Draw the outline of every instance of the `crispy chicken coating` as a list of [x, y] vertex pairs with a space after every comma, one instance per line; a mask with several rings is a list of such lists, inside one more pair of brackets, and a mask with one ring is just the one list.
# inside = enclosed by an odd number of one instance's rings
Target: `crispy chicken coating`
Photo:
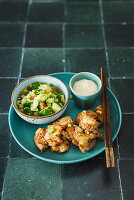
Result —
[[99, 122], [94, 118], [92, 116], [91, 117], [89, 113], [85, 113], [81, 118], [81, 122], [80, 120], [79, 125], [82, 129], [86, 130], [90, 130], [89, 131], [92, 129], [94, 129], [98, 128], [99, 124], [100, 126], [100, 122]]
[[39, 150], [42, 152], [43, 151], [47, 148], [48, 148], [48, 144], [44, 137], [45, 137], [46, 131], [45, 129], [41, 128], [39, 128], [36, 132], [34, 138], [34, 142]]
[[64, 130], [68, 125], [68, 124], [73, 125], [71, 124], [75, 124], [75, 120], [71, 120], [73, 119], [69, 116], [66, 116], [57, 120], [52, 124], [56, 125], [60, 125]]
[[62, 144], [61, 142], [60, 145], [56, 146], [52, 146], [51, 149], [52, 152], [55, 151], [59, 153], [61, 153], [66, 152], [69, 148], [69, 141], [67, 140], [63, 141], [62, 140]]
[[74, 137], [78, 143], [78, 146], [82, 152], [83, 153], [84, 153], [92, 149], [95, 145], [97, 136], [93, 136], [95, 135], [93, 134], [92, 133], [88, 135], [79, 127], [75, 127]]
[[104, 118], [103, 120], [104, 117], [102, 105], [99, 105], [95, 110], [95, 111], [97, 115], [97, 120], [99, 120], [102, 124], [103, 122]]
[[100, 105], [93, 111], [88, 110], [88, 111], [79, 112], [76, 121], [77, 125], [75, 125], [75, 120], [74, 120], [69, 116], [64, 117], [57, 120], [52, 124], [54, 125], [49, 125], [46, 130], [42, 128], [39, 128], [36, 132], [36, 133], [34, 137], [34, 142], [41, 152], [49, 146], [51, 147], [51, 151], [55, 151], [59, 153], [61, 153], [66, 152], [69, 148], [69, 141], [73, 143], [74, 145], [78, 146], [80, 150], [84, 153], [90, 150], [95, 146], [97, 138], [98, 139], [102, 140], [102, 135], [100, 129], [98, 128], [103, 122], [103, 110], [101, 105]]
[[68, 150], [69, 148], [69, 143], [68, 141], [64, 141], [61, 136], [63, 135], [61, 135], [62, 131], [63, 131], [61, 126], [56, 124], [48, 126], [48, 128], [46, 130], [45, 138], [51, 148], [52, 151], [57, 151], [58, 153], [62, 153]]

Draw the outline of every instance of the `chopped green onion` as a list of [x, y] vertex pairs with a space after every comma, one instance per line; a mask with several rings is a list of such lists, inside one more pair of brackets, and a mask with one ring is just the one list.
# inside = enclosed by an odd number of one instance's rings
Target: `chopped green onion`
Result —
[[79, 132], [82, 133], [83, 131], [83, 129], [81, 128], [79, 128]]
[[52, 134], [55, 136], [60, 134], [60, 132], [58, 131]]
[[55, 128], [51, 127], [49, 128], [48, 129], [48, 133], [52, 134], [54, 130], [54, 129]]
[[91, 133], [87, 130], [86, 129], [86, 134], [89, 135]]
[[68, 124], [68, 127], [71, 127], [71, 124]]
[[73, 125], [74, 127], [78, 127], [78, 125]]
[[83, 110], [82, 112], [82, 116], [86, 114], [86, 110]]
[[65, 142], [66, 138], [65, 136], [64, 136], [61, 137]]

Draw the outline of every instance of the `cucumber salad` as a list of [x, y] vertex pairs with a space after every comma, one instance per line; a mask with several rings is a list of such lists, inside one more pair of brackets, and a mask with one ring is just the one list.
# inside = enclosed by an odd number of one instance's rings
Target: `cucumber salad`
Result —
[[34, 116], [47, 116], [55, 113], [61, 110], [63, 106], [65, 103], [65, 97], [63, 93], [58, 87], [51, 84], [49, 83], [35, 82], [30, 85], [26, 87], [18, 94], [17, 101], [16, 103], [19, 110], [27, 115]]

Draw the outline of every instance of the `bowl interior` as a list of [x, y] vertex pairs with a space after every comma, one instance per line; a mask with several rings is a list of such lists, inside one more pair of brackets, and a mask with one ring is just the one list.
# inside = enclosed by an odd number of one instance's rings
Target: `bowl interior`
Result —
[[99, 77], [92, 73], [86, 72], [81, 72], [83, 73], [79, 73], [75, 75], [71, 78], [70, 83], [71, 90], [73, 90], [73, 86], [75, 82], [81, 80], [82, 79], [86, 79], [94, 81], [97, 85], [98, 87], [98, 92], [101, 88], [101, 81]]
[[43, 75], [39, 76], [34, 76], [26, 79], [19, 83], [14, 90], [12, 96], [12, 102], [17, 109], [16, 101], [18, 94], [27, 86], [28, 86], [33, 83], [36, 82], [50, 83], [56, 86], [64, 93], [65, 97], [65, 103], [67, 102], [68, 98], [69, 94], [68, 96], [68, 91], [66, 87], [63, 82], [58, 79], [57, 78], [45, 75], [44, 76]]

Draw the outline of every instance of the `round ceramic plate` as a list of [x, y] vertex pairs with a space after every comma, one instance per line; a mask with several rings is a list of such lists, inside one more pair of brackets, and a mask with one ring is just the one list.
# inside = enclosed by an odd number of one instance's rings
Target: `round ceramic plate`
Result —
[[[105, 147], [104, 145], [104, 141], [97, 141], [97, 142], [94, 148], [90, 151], [86, 153], [82, 153], [79, 149], [78, 147], [71, 145], [68, 151], [62, 154], [59, 154], [55, 152], [51, 152], [50, 148], [46, 150], [42, 153], [38, 150], [33, 141], [33, 138], [36, 131], [39, 127], [46, 128], [48, 124], [44, 125], [37, 125], [31, 124], [25, 121], [18, 116], [14, 110], [12, 104], [9, 111], [9, 123], [10, 129], [14, 138], [19, 145], [26, 151], [32, 155], [42, 160], [47, 161], [52, 163], [63, 164], [67, 164], [80, 162], [91, 158], [97, 155], [103, 151], [104, 151]], [[116, 137], [119, 131], [121, 124], [122, 117], [121, 112], [120, 106], [116, 98], [112, 92], [108, 89], [108, 94], [110, 111], [111, 119], [112, 139], [114, 140]], [[76, 119], [78, 112], [81, 112], [81, 110], [75, 106], [74, 101], [70, 99], [68, 105], [67, 109], [63, 115], [64, 116], [70, 116], [74, 119]], [[68, 88], [70, 94], [69, 84], [70, 78], [75, 74], [73, 73], [56, 73], [50, 75], [53, 76], [59, 79], [65, 83]], [[94, 110], [98, 105], [102, 104], [101, 94], [97, 99], [94, 105], [90, 110]]]

